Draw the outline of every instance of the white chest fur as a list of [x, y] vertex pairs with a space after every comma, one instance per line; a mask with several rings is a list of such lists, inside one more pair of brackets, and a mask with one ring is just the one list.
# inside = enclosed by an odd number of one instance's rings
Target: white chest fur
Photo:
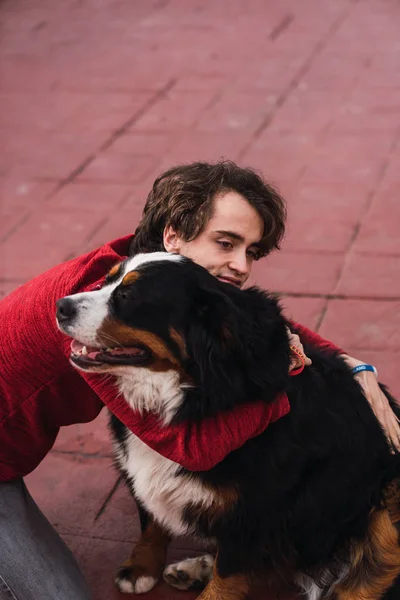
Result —
[[151, 449], [131, 432], [126, 442], [127, 454], [122, 454], [121, 450], [117, 447], [117, 459], [119, 464], [133, 479], [135, 493], [149, 513], [173, 535], [185, 535], [194, 533], [182, 519], [184, 509], [190, 503], [201, 504], [205, 507], [211, 506], [216, 500], [214, 493], [189, 475], [185, 474], [177, 474], [180, 467], [179, 465], [163, 457]]

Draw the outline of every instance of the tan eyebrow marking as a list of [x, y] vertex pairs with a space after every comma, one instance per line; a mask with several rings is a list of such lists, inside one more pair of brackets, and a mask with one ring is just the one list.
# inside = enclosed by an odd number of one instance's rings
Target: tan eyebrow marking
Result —
[[114, 265], [108, 273], [108, 278], [113, 278], [118, 275], [121, 269], [121, 263], [116, 263], [118, 264]]
[[121, 284], [124, 286], [127, 286], [132, 284], [136, 282], [140, 276], [139, 272], [137, 271], [132, 271], [128, 273], [127, 273], [122, 280]]
[[187, 358], [187, 354], [186, 345], [184, 340], [182, 336], [172, 327], [169, 328], [169, 333], [172, 340], [176, 343], [179, 348], [181, 355], [183, 358]]

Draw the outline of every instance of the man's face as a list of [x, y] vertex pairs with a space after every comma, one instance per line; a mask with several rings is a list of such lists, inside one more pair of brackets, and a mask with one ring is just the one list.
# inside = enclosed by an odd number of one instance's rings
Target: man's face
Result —
[[189, 258], [206, 269], [220, 280], [242, 287], [248, 278], [250, 274], [253, 261], [258, 259], [260, 255], [260, 250], [258, 246], [263, 234], [264, 225], [261, 217], [253, 206], [242, 196], [236, 192], [230, 191], [216, 195], [213, 214], [202, 233], [194, 240], [187, 242], [178, 236], [171, 227], [166, 227], [164, 234], [164, 247], [169, 252], [178, 253]]

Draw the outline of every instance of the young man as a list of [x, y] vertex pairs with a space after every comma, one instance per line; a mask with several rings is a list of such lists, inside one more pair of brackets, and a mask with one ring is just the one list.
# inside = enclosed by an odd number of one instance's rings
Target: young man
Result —
[[[278, 247], [284, 232], [285, 207], [280, 195], [251, 171], [224, 161], [215, 165], [197, 163], [172, 169], [157, 179], [149, 195], [142, 220], [134, 237], [122, 238], [52, 269], [13, 292], [0, 303], [0, 484], [0, 599], [13, 598], [20, 600], [88, 600], [90, 592], [72, 556], [30, 496], [22, 479], [37, 466], [51, 448], [61, 425], [90, 421], [97, 416], [104, 404], [139, 437], [154, 450], [191, 470], [207, 470], [248, 439], [260, 433], [273, 421], [284, 416], [290, 409], [287, 398], [281, 396], [272, 407], [256, 402], [222, 414], [201, 424], [189, 423], [163, 428], [154, 415], [136, 413], [118, 396], [112, 380], [76, 371], [69, 363], [70, 341], [57, 330], [55, 318], [55, 301], [63, 296], [95, 288], [101, 284], [110, 268], [129, 254], [159, 250], [174, 252], [190, 257], [220, 279], [240, 287], [244, 285], [251, 271], [252, 263]], [[360, 380], [372, 405], [379, 407], [388, 434], [395, 444], [398, 432], [394, 416], [379, 388], [374, 373], [362, 372]], [[325, 347], [335, 347], [301, 326], [294, 325], [302, 340], [311, 340]], [[355, 366], [361, 362], [348, 357], [348, 362]], [[293, 342], [302, 350], [299, 339], [293, 338]]]

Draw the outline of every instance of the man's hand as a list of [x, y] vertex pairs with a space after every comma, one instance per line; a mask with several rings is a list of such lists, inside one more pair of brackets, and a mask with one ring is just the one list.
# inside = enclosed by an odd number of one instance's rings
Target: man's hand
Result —
[[308, 366], [312, 364], [312, 361], [305, 355], [303, 346], [298, 335], [291, 332], [287, 326], [287, 332], [290, 346], [293, 346], [298, 352], [291, 352], [291, 361], [289, 369], [289, 372], [302, 366], [304, 360], [304, 365]]
[[[380, 423], [393, 449], [400, 451], [400, 429], [399, 420], [391, 408], [388, 400], [380, 388], [375, 373], [368, 371], [362, 371], [354, 375], [360, 384], [363, 390], [365, 396], [371, 406], [376, 417]], [[348, 355], [342, 355], [348, 365], [352, 368], [365, 363]]]

